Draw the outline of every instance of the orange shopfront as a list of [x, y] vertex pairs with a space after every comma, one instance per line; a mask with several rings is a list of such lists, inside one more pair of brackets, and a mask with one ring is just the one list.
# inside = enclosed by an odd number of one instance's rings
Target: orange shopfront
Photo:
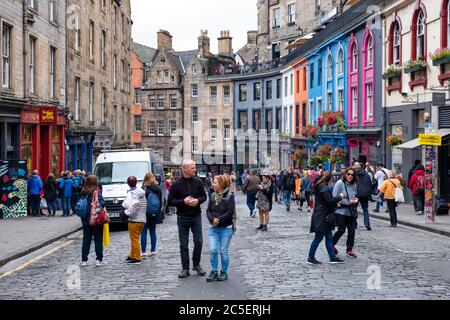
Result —
[[20, 158], [27, 161], [27, 166], [28, 170], [38, 169], [41, 177], [45, 179], [50, 172], [58, 175], [61, 171], [65, 170], [65, 142], [66, 118], [58, 113], [58, 107], [36, 106], [25, 106], [21, 112], [20, 135]]

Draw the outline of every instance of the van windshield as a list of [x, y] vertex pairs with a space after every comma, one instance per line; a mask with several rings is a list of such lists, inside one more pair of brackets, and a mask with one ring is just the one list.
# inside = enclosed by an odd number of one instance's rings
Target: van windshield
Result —
[[113, 163], [101, 163], [96, 165], [94, 173], [97, 177], [100, 183], [104, 185], [115, 184], [121, 184], [126, 183], [129, 176], [135, 176], [139, 181], [143, 181], [144, 177], [146, 173], [150, 172], [149, 162], [115, 162]]

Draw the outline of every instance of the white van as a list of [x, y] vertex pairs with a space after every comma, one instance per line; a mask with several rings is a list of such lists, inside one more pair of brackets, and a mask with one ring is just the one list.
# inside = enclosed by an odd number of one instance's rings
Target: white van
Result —
[[[102, 194], [105, 201], [106, 208], [112, 223], [120, 223], [120, 212], [122, 208], [122, 204], [126, 196], [129, 189], [127, 182], [128, 176], [134, 176], [138, 179], [138, 183], [137, 187], [141, 187], [145, 174], [151, 171], [159, 180], [161, 188], [163, 186], [164, 172], [159, 156], [151, 150], [113, 150], [109, 151], [105, 151], [98, 156], [93, 173], [97, 176], [99, 182], [102, 186]], [[163, 202], [162, 209], [162, 217], [166, 206]]]

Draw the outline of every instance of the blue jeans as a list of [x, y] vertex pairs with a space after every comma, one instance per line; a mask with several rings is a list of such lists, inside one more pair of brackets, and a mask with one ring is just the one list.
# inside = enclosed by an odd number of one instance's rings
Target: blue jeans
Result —
[[287, 208], [288, 207], [289, 207], [291, 203], [291, 198], [292, 192], [290, 191], [283, 191], [283, 200]]
[[202, 218], [201, 214], [194, 217], [190, 217], [178, 215], [177, 220], [178, 229], [179, 235], [180, 247], [180, 251], [182, 267], [185, 270], [189, 270], [189, 232], [191, 229], [193, 236], [194, 247], [192, 261], [193, 259], [193, 266], [197, 266], [200, 265], [202, 248], [203, 241], [202, 228]]
[[368, 208], [369, 204], [369, 199], [367, 198], [361, 197], [360, 196], [359, 201], [363, 210], [364, 216], [364, 225], [367, 226], [365, 227], [370, 226], [369, 212]]
[[315, 233], [315, 237], [311, 245], [309, 253], [309, 258], [311, 259], [315, 258], [315, 254], [319, 245], [322, 241], [325, 236], [326, 241], [325, 242], [326, 247], [330, 260], [336, 259], [336, 255], [334, 254], [333, 247], [333, 236], [331, 231], [326, 232], [328, 233], [317, 232]]
[[252, 212], [255, 210], [256, 198], [255, 200], [256, 193], [254, 192], [247, 192], [247, 205], [250, 211]]
[[381, 195], [381, 196], [377, 201], [376, 207], [376, 211], [379, 211], [380, 207], [383, 207], [384, 197], [384, 195]]
[[47, 205], [49, 216], [52, 214], [55, 215], [56, 213], [56, 200], [50, 200], [46, 199]]
[[211, 271], [218, 271], [218, 252], [220, 249], [221, 263], [221, 271], [227, 272], [229, 264], [229, 257], [228, 250], [231, 239], [233, 235], [233, 229], [224, 227], [209, 227], [208, 232], [209, 239], [210, 245], [210, 253]]
[[91, 244], [93, 236], [94, 238], [96, 257], [97, 260], [102, 261], [103, 259], [103, 225], [93, 226], [87, 225], [83, 225], [83, 232], [82, 255], [82, 261], [87, 263]]
[[70, 215], [71, 207], [71, 197], [64, 197], [62, 200], [63, 214], [68, 216]]
[[146, 253], [147, 243], [147, 231], [151, 232], [150, 233], [151, 241], [151, 252], [156, 252], [156, 245], [157, 241], [156, 230], [156, 223], [146, 223], [142, 231], [141, 236], [141, 249], [142, 253]]
[[422, 193], [418, 195], [413, 195], [413, 197], [415, 201], [417, 207], [417, 211], [421, 211], [424, 212], [424, 193]]
[[62, 210], [62, 199], [58, 197], [56, 199], [56, 210]]

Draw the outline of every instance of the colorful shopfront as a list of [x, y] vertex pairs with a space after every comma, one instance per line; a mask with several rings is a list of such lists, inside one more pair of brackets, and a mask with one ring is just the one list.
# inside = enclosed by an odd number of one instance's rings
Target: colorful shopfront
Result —
[[65, 147], [64, 140], [67, 123], [66, 119], [57, 107], [49, 106], [37, 106], [25, 105], [21, 112], [20, 135], [20, 158], [27, 161], [27, 169], [32, 170], [37, 169], [43, 179], [50, 173], [58, 174], [65, 169]]

